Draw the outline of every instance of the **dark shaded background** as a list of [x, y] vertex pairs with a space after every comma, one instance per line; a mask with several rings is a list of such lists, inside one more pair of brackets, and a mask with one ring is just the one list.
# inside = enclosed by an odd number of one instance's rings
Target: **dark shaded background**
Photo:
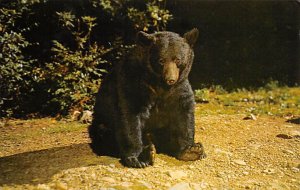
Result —
[[[297, 0], [287, 1], [276, 0], [272, 1], [234, 0], [167, 0], [166, 8], [173, 14], [173, 18], [167, 26], [167, 30], [173, 31], [182, 34], [196, 26], [200, 31], [200, 37], [195, 48], [195, 62], [190, 77], [191, 82], [194, 89], [212, 85], [221, 85], [227, 89], [259, 87], [272, 80], [276, 80], [283, 84], [291, 85], [300, 84], [300, 42], [299, 38], [300, 32], [300, 4]], [[72, 37], [61, 29], [57, 21], [56, 12], [65, 11], [70, 11], [76, 15], [89, 15], [97, 18], [97, 24], [92, 35], [92, 40], [97, 41], [106, 46], [118, 36], [122, 37], [126, 43], [133, 43], [136, 32], [127, 20], [114, 20], [106, 13], [92, 6], [88, 1], [80, 0], [50, 0], [45, 3], [41, 3], [33, 7], [34, 12], [29, 15], [25, 15], [19, 24], [25, 26], [29, 23], [40, 23], [38, 27], [34, 27], [25, 37], [32, 42], [38, 42], [39, 45], [29, 49], [31, 55], [44, 63], [50, 56], [50, 50], [53, 45], [52, 40], [57, 40], [63, 43], [72, 43]], [[135, 0], [130, 3], [145, 8], [145, 0]]]
[[206, 0], [176, 0], [172, 1], [168, 1], [168, 8], [175, 17], [169, 24], [167, 29], [182, 33], [194, 27], [200, 28], [200, 38], [195, 50], [196, 54], [195, 63], [190, 77], [193, 87], [197, 88], [211, 84], [220, 84], [228, 88], [243, 87], [255, 87], [263, 85], [271, 80], [277, 80], [283, 84], [293, 85], [300, 82], [299, 22], [300, 18], [300, 12], [299, 8], [300, 4], [296, 1], [228, 1]]
[[[9, 22], [11, 14], [1, 12], [0, 30], [4, 36], [6, 32], [21, 33], [24, 39], [11, 35], [12, 39], [1, 35], [1, 39], [10, 43], [9, 53], [0, 45], [2, 52], [9, 57], [0, 60], [11, 71], [4, 73], [5, 80], [0, 80], [0, 118], [2, 113], [6, 114], [24, 115], [28, 113], [42, 113], [46, 115], [60, 113], [67, 114], [71, 108], [75, 108], [72, 93], [60, 93], [71, 91], [76, 94], [81, 93], [86, 97], [92, 96], [91, 88], [82, 88], [82, 84], [71, 82], [68, 87], [64, 84], [65, 78], [57, 79], [55, 74], [48, 67], [54, 64], [66, 68], [70, 73], [81, 72], [80, 68], [69, 68], [53, 49], [54, 41], [58, 41], [63, 47], [68, 48], [63, 54], [75, 53], [84, 54], [95, 42], [102, 47], [111, 51], [106, 54], [96, 53], [104, 64], [100, 64], [98, 69], [110, 70], [112, 64], [116, 64], [126, 55], [129, 45], [133, 44], [138, 30], [145, 27], [139, 23], [148, 24], [149, 33], [157, 30], [151, 16], [152, 12], [147, 11], [147, 3], [152, 1], [140, 0], [112, 0], [108, 1], [96, 0], [42, 0], [38, 1], [0, 0], [0, 7], [14, 9], [17, 16]], [[196, 26], [200, 31], [200, 36], [195, 48], [195, 62], [190, 77], [193, 89], [220, 85], [227, 90], [234, 90], [238, 88], [246, 88], [251, 89], [263, 86], [271, 81], [277, 81], [281, 84], [292, 86], [300, 83], [300, 0], [285, 1], [281, 0], [255, 0], [166, 0], [155, 5], [161, 8], [166, 7], [174, 17], [169, 23], [165, 29], [183, 34]], [[96, 18], [94, 27], [82, 50], [78, 48], [78, 40], [74, 35], [74, 31], [87, 32], [86, 25], [79, 23], [81, 16], [88, 16]], [[74, 29], [63, 27], [64, 21], [60, 20], [57, 12], [69, 12], [73, 15]], [[20, 76], [13, 73], [16, 63], [14, 57], [27, 65], [16, 70]], [[138, 14], [131, 19], [128, 8], [136, 8]], [[112, 9], [107, 9], [101, 2], [113, 4]], [[95, 76], [88, 80], [94, 81], [99, 80], [100, 76]], [[85, 81], [74, 75], [73, 81]], [[145, 18], [134, 20], [140, 18], [143, 13]], [[30, 45], [24, 45], [26, 40]], [[95, 6], [94, 2], [101, 3]], [[81, 107], [85, 106], [78, 101]], [[92, 106], [93, 97], [90, 101]]]

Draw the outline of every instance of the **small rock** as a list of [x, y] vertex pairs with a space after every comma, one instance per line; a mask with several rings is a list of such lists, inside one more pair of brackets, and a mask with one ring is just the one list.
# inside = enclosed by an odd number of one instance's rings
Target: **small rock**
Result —
[[223, 172], [218, 172], [216, 176], [222, 178], [226, 178], [228, 176]]
[[37, 187], [37, 189], [42, 190], [51, 190], [51, 187], [47, 186], [49, 185], [43, 184], [38, 184]]
[[205, 127], [201, 126], [203, 127], [198, 128], [201, 130], [205, 130]]
[[121, 177], [121, 179], [120, 180], [124, 182], [130, 180], [126, 177]]
[[133, 185], [133, 183], [129, 182], [124, 182], [120, 183], [120, 186], [125, 187], [129, 187]]
[[257, 120], [256, 116], [253, 114], [251, 114], [243, 118], [243, 120]]
[[233, 160], [233, 163], [240, 165], [245, 166], [247, 165], [245, 161], [243, 160]]
[[112, 168], [115, 168], [115, 164], [110, 164], [108, 165]]
[[57, 182], [55, 186], [55, 189], [60, 190], [67, 190], [68, 188], [65, 184], [58, 182]]
[[102, 180], [107, 182], [113, 184], [117, 181], [116, 180], [110, 177], [102, 177]]
[[139, 174], [137, 170], [129, 170], [128, 172], [134, 176], [137, 176]]
[[268, 169], [263, 170], [263, 173], [268, 174], [274, 174], [275, 173], [275, 169], [268, 168]]
[[173, 179], [180, 179], [187, 176], [187, 174], [183, 171], [168, 171], [167, 174], [169, 176]]
[[294, 173], [298, 173], [300, 170], [300, 169], [296, 167], [292, 167], [291, 169]]
[[243, 175], [249, 175], [249, 172], [245, 171], [244, 170]]
[[284, 150], [281, 152], [289, 154], [294, 154], [294, 152], [290, 150]]
[[171, 183], [169, 182], [165, 182], [163, 185], [166, 187], [171, 187]]
[[251, 149], [252, 148], [256, 150], [258, 150], [262, 145], [257, 143], [254, 143], [249, 145]]
[[80, 121], [84, 123], [91, 123], [92, 122], [93, 114], [91, 111], [87, 110], [86, 110], [82, 112], [82, 117], [81, 115]]
[[192, 183], [190, 184], [191, 188], [195, 190], [199, 190], [203, 189], [208, 188], [209, 184], [208, 186], [208, 183], [207, 183], [203, 181], [199, 183]]
[[81, 113], [81, 112], [76, 110], [72, 113], [71, 118], [71, 120], [75, 121], [79, 120]]
[[143, 186], [149, 189], [153, 189], [152, 185], [150, 183], [140, 180], [139, 183]]
[[227, 151], [222, 150], [218, 148], [216, 148], [215, 151], [215, 153], [226, 154], [224, 155], [232, 156], [232, 153]]
[[180, 182], [182, 183], [178, 183], [173, 186], [168, 189], [170, 190], [192, 190], [189, 184], [184, 182]]

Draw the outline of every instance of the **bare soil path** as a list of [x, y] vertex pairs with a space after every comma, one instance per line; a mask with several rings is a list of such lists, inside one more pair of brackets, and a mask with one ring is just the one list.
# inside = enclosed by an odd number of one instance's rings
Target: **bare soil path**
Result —
[[[172, 190], [209, 189], [300, 189], [300, 132], [299, 117], [294, 116], [294, 120], [287, 122], [287, 118], [271, 116], [260, 116], [244, 121], [245, 114], [225, 115], [215, 115], [196, 115], [196, 141], [202, 141], [205, 147], [208, 157], [203, 160], [192, 162], [183, 162], [162, 154], [158, 154], [154, 166], [143, 169], [136, 169], [126, 168], [121, 165], [118, 158], [103, 156], [98, 157], [93, 154], [89, 146], [89, 141], [86, 130], [87, 125], [79, 124], [75, 122], [58, 121], [50, 118], [27, 121], [15, 120], [2, 121], [0, 128], [0, 189], [100, 189], [105, 190], [124, 189], [168, 189]], [[197, 105], [197, 109], [201, 109], [201, 105]]]

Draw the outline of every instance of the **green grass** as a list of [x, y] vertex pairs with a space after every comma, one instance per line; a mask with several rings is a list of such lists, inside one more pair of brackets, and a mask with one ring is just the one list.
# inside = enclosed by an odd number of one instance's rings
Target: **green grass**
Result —
[[197, 107], [196, 114], [234, 114], [241, 113], [245, 114], [264, 115], [286, 116], [287, 115], [300, 115], [300, 87], [280, 87], [274, 82], [260, 89], [254, 90], [239, 89], [232, 92], [227, 92], [219, 87], [213, 87], [209, 89], [207, 88], [195, 91], [195, 98], [198, 103]]
[[46, 129], [46, 133], [52, 134], [55, 133], [66, 133], [79, 131], [83, 129], [85, 129], [87, 128], [87, 124], [83, 124], [78, 122], [61, 122], [55, 127], [51, 127]]

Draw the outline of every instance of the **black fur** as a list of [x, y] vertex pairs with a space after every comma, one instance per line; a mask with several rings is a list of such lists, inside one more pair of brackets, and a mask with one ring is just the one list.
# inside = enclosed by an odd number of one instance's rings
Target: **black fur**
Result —
[[[167, 32], [160, 32], [153, 34], [148, 34], [140, 32], [137, 37], [137, 45], [127, 57], [118, 65], [113, 70], [103, 82], [99, 91], [94, 109], [94, 117], [93, 122], [89, 129], [89, 133], [92, 140], [92, 147], [94, 151], [99, 154], [108, 153], [118, 153], [124, 164], [130, 167], [144, 167], [148, 165], [148, 161], [140, 158], [141, 154], [149, 144], [145, 137], [147, 134], [151, 134], [152, 140], [159, 152], [163, 152], [181, 159], [188, 148], [195, 147], [194, 138], [194, 106], [195, 104], [193, 92], [188, 80], [188, 75], [191, 69], [194, 55], [192, 48], [193, 44], [198, 36], [198, 30], [194, 29], [181, 37], [177, 33]], [[163, 65], [168, 62], [174, 62], [174, 59], [181, 60], [176, 62], [179, 73], [179, 77], [175, 84], [169, 86], [164, 80]], [[205, 155], [202, 149], [199, 153], [199, 159]]]

